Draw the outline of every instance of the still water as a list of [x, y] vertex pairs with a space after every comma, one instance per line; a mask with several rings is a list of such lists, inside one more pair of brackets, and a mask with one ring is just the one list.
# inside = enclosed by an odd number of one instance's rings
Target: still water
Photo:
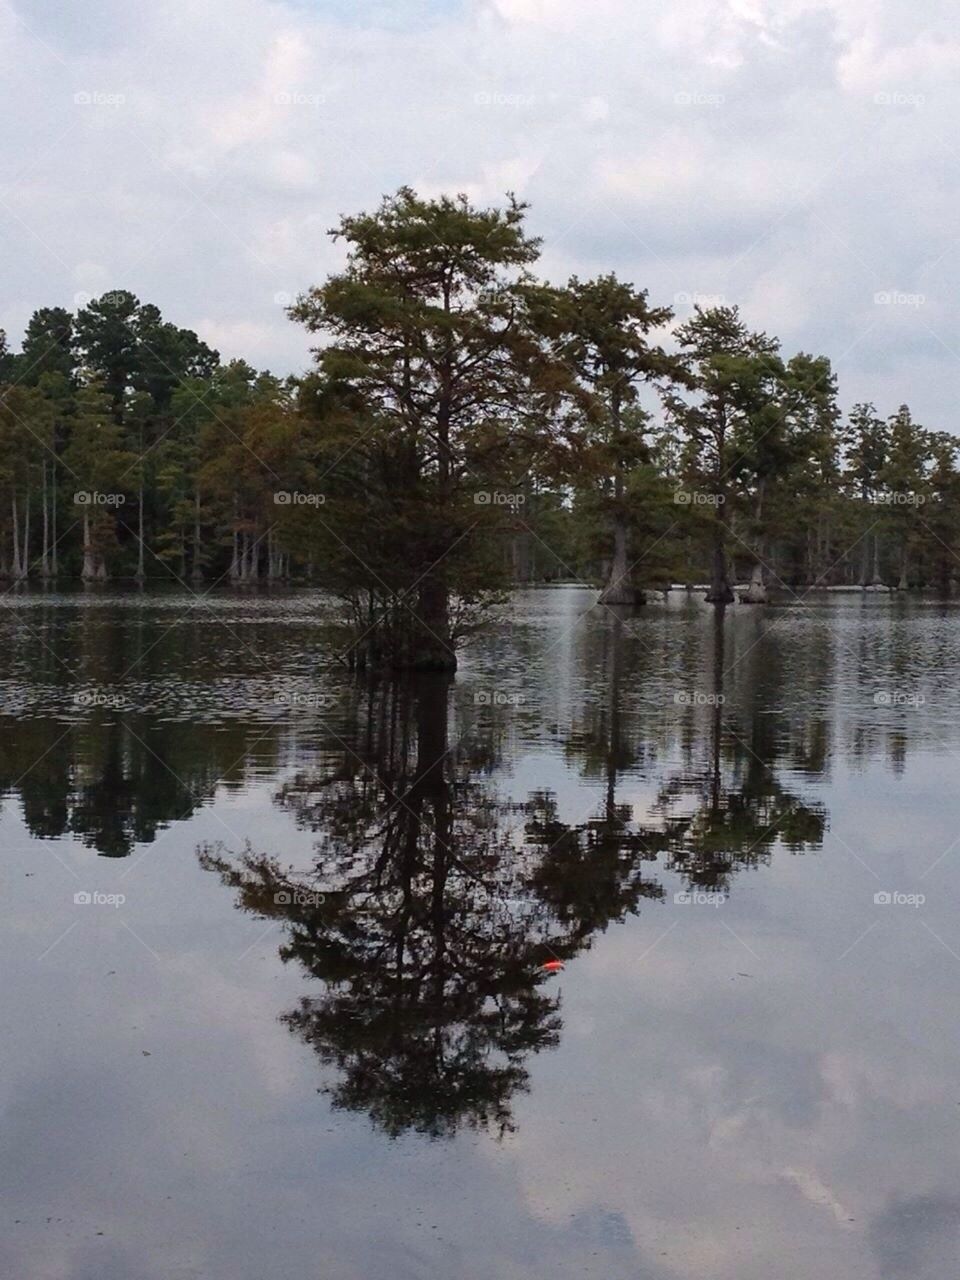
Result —
[[312, 592], [207, 597], [125, 592], [5, 595], [0, 612], [0, 753], [3, 931], [0, 1276], [29, 1280], [522, 1280], [592, 1276], [612, 1280], [944, 1280], [960, 1257], [960, 1069], [956, 1023], [960, 967], [960, 686], [960, 607], [850, 595], [725, 615], [679, 595], [622, 619], [573, 588], [523, 592], [467, 650], [455, 681], [434, 677], [400, 687], [354, 683], [336, 659], [329, 604]]

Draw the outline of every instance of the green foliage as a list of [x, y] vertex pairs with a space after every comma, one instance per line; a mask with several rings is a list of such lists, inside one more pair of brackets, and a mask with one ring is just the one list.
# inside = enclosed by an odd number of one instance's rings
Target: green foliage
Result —
[[[238, 359], [226, 364], [197, 336], [124, 289], [106, 293], [72, 315], [61, 307], [40, 308], [29, 320], [19, 353], [0, 335], [0, 577], [144, 575], [210, 583], [310, 580], [342, 599], [351, 629], [342, 652], [353, 665], [451, 667], [458, 644], [512, 583], [583, 577], [602, 584], [607, 603], [638, 604], [645, 588], [707, 581], [710, 598], [724, 603], [746, 576], [757, 591], [853, 583], [953, 590], [960, 540], [960, 486], [954, 437], [918, 426], [905, 405], [886, 421], [871, 404], [859, 404], [841, 423], [834, 372], [826, 356], [782, 353], [777, 339], [751, 330], [735, 307], [698, 308], [680, 325], [642, 289], [611, 274], [551, 287], [533, 275], [541, 245], [526, 229], [526, 207], [510, 196], [501, 208], [477, 208], [464, 196], [423, 199], [405, 187], [371, 211], [343, 218], [331, 234], [346, 250], [343, 268], [300, 296], [290, 315], [317, 337], [316, 366], [299, 379], [279, 379]], [[75, 493], [109, 495], [84, 510]]]

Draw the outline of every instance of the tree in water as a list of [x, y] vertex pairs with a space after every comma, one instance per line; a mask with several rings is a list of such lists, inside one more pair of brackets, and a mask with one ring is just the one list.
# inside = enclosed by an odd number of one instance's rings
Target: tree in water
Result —
[[687, 400], [672, 392], [666, 398], [670, 415], [685, 437], [684, 471], [700, 497], [708, 499], [713, 509], [711, 571], [707, 600], [721, 607], [734, 600], [730, 570], [732, 503], [745, 462], [744, 447], [750, 437], [758, 438], [765, 424], [768, 428], [775, 418], [777, 376], [780, 366], [777, 340], [747, 330], [736, 307], [720, 307], [704, 310], [696, 306], [694, 316], [676, 329], [676, 337], [686, 358], [693, 386], [693, 397]]
[[548, 357], [533, 320], [531, 267], [540, 247], [524, 230], [525, 207], [511, 198], [505, 209], [477, 209], [463, 196], [424, 200], [405, 187], [372, 213], [343, 218], [333, 235], [349, 245], [346, 269], [300, 297], [290, 313], [312, 332], [329, 335], [330, 342], [317, 351], [318, 377], [313, 396], [326, 490], [323, 511], [314, 509], [318, 565], [327, 566], [327, 584], [348, 599], [355, 628], [349, 661], [357, 667], [451, 671], [470, 606], [484, 607], [502, 583], [492, 552], [503, 508], [510, 508], [510, 486], [521, 476], [520, 450], [542, 433], [546, 409], [569, 381], [568, 370]]
[[651, 307], [646, 290], [639, 290], [611, 274], [587, 281], [571, 278], [566, 288], [555, 292], [555, 351], [576, 374], [577, 382], [586, 391], [584, 440], [578, 456], [581, 483], [585, 475], [597, 477], [603, 509], [602, 517], [609, 528], [608, 573], [599, 599], [605, 604], [628, 606], [645, 603], [642, 587], [633, 580], [637, 548], [630, 546], [631, 529], [638, 521], [639, 485], [630, 491], [631, 476], [651, 463], [651, 447], [644, 433], [649, 419], [637, 401], [645, 383], [673, 387], [686, 381], [684, 361], [649, 341], [650, 332], [664, 328], [674, 315], [669, 307]]

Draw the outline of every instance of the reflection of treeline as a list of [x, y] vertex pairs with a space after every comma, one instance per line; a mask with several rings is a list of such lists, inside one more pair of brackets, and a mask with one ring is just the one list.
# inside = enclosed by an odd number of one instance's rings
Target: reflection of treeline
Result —
[[[575, 876], [577, 848], [593, 841], [590, 857], [603, 860], [621, 837], [633, 854], [660, 856], [709, 880], [710, 869], [697, 851], [715, 850], [715, 868], [748, 852], [765, 858], [778, 841], [791, 848], [818, 844], [825, 817], [798, 794], [799, 780], [824, 779], [838, 754], [860, 760], [882, 755], [902, 769], [909, 744], [893, 713], [873, 725], [878, 672], [894, 688], [926, 664], [904, 628], [873, 627], [849, 644], [840, 628], [727, 611], [722, 625], [693, 603], [685, 619], [618, 619], [614, 610], [596, 610], [560, 660], [551, 631], [514, 627], [495, 660], [527, 681], [524, 704], [476, 704], [474, 683], [454, 681], [455, 719], [469, 746], [466, 769], [478, 809], [504, 768], [543, 738], [602, 796], [602, 805], [565, 831], [550, 795], [523, 797], [521, 819], [553, 833]], [[318, 789], [311, 777], [285, 785], [278, 801], [308, 827], [329, 828], [342, 840], [350, 834], [338, 824], [365, 812], [357, 803], [367, 795], [372, 813], [391, 778], [391, 756], [417, 741], [412, 716], [371, 682], [341, 676], [310, 684], [320, 709], [295, 702], [288, 681], [263, 679], [263, 643], [276, 658], [279, 642], [268, 626], [253, 649], [206, 619], [158, 631], [122, 623], [127, 613], [42, 604], [29, 612], [30, 625], [7, 628], [4, 709], [0, 717], [0, 789], [20, 796], [29, 829], [39, 837], [74, 836], [106, 855], [121, 856], [211, 800], [216, 787], [241, 788], [252, 774], [303, 763], [305, 750], [333, 752], [338, 770]], [[862, 704], [848, 731], [833, 690], [838, 668], [840, 684]], [[642, 778], [648, 798], [644, 811], [624, 810], [624, 789]], [[381, 758], [375, 775], [367, 765], [376, 743]], [[222, 669], [226, 645], [231, 645], [228, 673]], [[926, 732], [920, 719], [911, 734]]]
[[[151, 843], [165, 826], [189, 818], [199, 806], [212, 800], [217, 787], [242, 786], [252, 735], [245, 727], [232, 733], [175, 724], [158, 724], [143, 716], [95, 712], [87, 723], [66, 726], [59, 720], [0, 717], [0, 790], [18, 794], [28, 830], [41, 839], [72, 836], [106, 856], [126, 857], [137, 843]], [[259, 752], [267, 750], [262, 741], [257, 742]]]

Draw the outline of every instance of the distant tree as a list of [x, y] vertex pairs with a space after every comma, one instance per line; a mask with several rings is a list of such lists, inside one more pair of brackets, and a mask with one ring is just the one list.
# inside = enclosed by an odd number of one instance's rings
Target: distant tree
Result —
[[845, 459], [844, 476], [850, 496], [859, 503], [862, 550], [860, 586], [881, 584], [880, 567], [880, 534], [876, 530], [882, 519], [873, 504], [882, 484], [881, 476], [886, 460], [889, 444], [888, 428], [871, 403], [861, 403], [853, 406], [843, 434]]
[[571, 278], [565, 290], [554, 291], [555, 354], [574, 372], [577, 381], [586, 391], [582, 445], [577, 458], [580, 482], [593, 477], [604, 522], [609, 529], [608, 573], [600, 598], [606, 604], [630, 605], [644, 602], [641, 586], [635, 582], [632, 561], [639, 548], [630, 546], [631, 525], [637, 523], [641, 485], [629, 492], [634, 471], [648, 467], [652, 456], [645, 430], [649, 419], [637, 401], [645, 383], [672, 387], [686, 379], [684, 361], [651, 341], [649, 334], [666, 326], [673, 316], [671, 308], [650, 306], [646, 290], [639, 290], [611, 274], [587, 281]]
[[40, 308], [34, 312], [27, 325], [20, 355], [17, 360], [16, 381], [28, 386], [36, 386], [46, 375], [55, 374], [69, 381], [74, 377], [75, 361], [73, 349], [74, 335], [74, 317], [62, 307]]
[[781, 366], [777, 342], [765, 334], [748, 331], [736, 307], [720, 307], [704, 310], [697, 306], [694, 316], [675, 331], [677, 340], [686, 358], [694, 395], [686, 398], [671, 392], [667, 401], [672, 418], [685, 438], [684, 466], [689, 484], [710, 501], [713, 510], [712, 527], [711, 581], [706, 599], [721, 606], [733, 600], [729, 561], [732, 523], [732, 502], [746, 473], [753, 472], [755, 495], [762, 501], [762, 487], [758, 483], [774, 450], [773, 445], [757, 452], [765, 434], [775, 427]]
[[919, 556], [922, 537], [922, 510], [930, 495], [926, 472], [930, 462], [930, 442], [927, 433], [914, 422], [908, 405], [901, 405], [898, 411], [888, 420], [888, 454], [878, 474], [885, 506], [884, 524], [895, 557], [898, 589], [906, 590], [910, 584], [912, 567]]
[[74, 511], [82, 513], [82, 578], [87, 581], [104, 580], [109, 577], [109, 561], [117, 546], [117, 511], [130, 486], [127, 480], [134, 458], [124, 446], [123, 430], [111, 417], [111, 397], [99, 383], [91, 382], [78, 393], [69, 444], [62, 459], [74, 484]]
[[950, 594], [960, 560], [960, 471], [958, 467], [958, 451], [960, 447], [957, 438], [947, 433], [930, 433], [930, 470], [928, 478], [929, 500], [920, 513], [924, 562], [939, 594], [945, 596]]
[[79, 311], [75, 323], [75, 341], [79, 362], [90, 377], [96, 379], [110, 400], [111, 411], [116, 422], [122, 421], [128, 394], [138, 367], [138, 347], [136, 320], [140, 304], [135, 295], [125, 290], [114, 290], [92, 301]]

